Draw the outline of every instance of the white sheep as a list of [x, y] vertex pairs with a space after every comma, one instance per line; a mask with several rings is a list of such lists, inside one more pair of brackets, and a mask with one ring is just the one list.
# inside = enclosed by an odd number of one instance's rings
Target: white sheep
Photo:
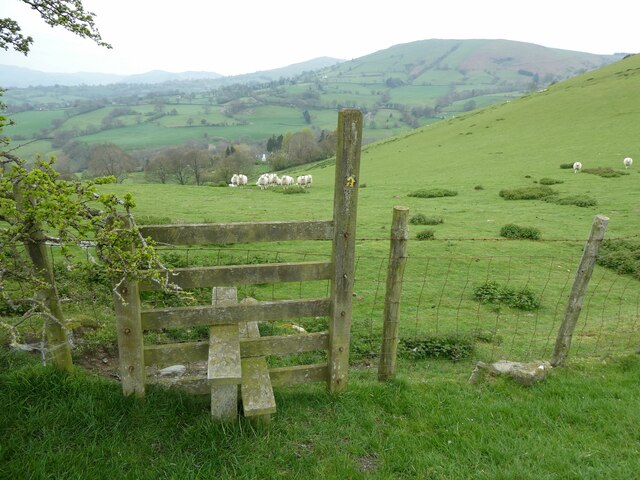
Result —
[[574, 161], [573, 167], [574, 173], [578, 173], [582, 168], [582, 163], [577, 161], [575, 163]]
[[312, 175], [309, 174], [305, 176], [306, 178], [306, 185], [310, 187], [313, 181]]
[[288, 175], [284, 175], [281, 179], [281, 183], [283, 187], [285, 189], [292, 185], [293, 185], [294, 181], [293, 177], [292, 177]]
[[268, 174], [262, 174], [258, 179], [256, 183], [257, 186], [262, 190], [263, 190], [269, 186], [269, 178]]
[[306, 182], [307, 180], [306, 175], [302, 175], [297, 177], [296, 182], [298, 186], [304, 187], [306, 186]]
[[630, 157], [626, 157], [625, 159], [624, 157], [623, 163], [626, 169], [632, 166], [633, 162], [633, 159]]
[[233, 174], [232, 178], [231, 176], [231, 181], [230, 185], [237, 186], [238, 184], [239, 178], [238, 174]]
[[248, 177], [246, 175], [242, 174], [238, 174], [238, 183], [237, 181], [238, 186], [243, 186], [247, 185], [248, 181]]

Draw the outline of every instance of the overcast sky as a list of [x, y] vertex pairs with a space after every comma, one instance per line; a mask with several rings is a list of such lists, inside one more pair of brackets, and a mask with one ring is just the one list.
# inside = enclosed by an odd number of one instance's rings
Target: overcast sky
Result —
[[104, 40], [112, 44], [112, 51], [97, 46], [91, 41], [77, 37], [60, 27], [52, 28], [46, 25], [36, 13], [20, 0], [0, 0], [0, 18], [9, 17], [19, 22], [25, 35], [30, 35], [35, 39], [29, 55], [0, 50], [0, 64], [13, 65], [50, 72], [92, 72], [132, 74], [155, 70], [175, 72], [192, 71], [211, 71], [227, 76], [277, 68], [323, 56], [349, 60], [401, 43], [434, 38], [449, 39], [505, 39], [533, 43], [548, 47], [600, 54], [639, 53], [638, 10], [633, 0], [612, 0], [597, 2], [581, 0], [539, 0], [526, 2], [511, 0], [390, 0], [325, 0], [314, 2], [289, 0], [83, 0], [85, 9], [96, 14], [95, 22]]

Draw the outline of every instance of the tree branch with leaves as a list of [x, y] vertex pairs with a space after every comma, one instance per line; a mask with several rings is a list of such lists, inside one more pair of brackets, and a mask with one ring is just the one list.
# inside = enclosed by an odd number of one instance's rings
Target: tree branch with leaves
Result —
[[[38, 12], [43, 20], [52, 27], [59, 26], [81, 37], [93, 40], [97, 45], [111, 49], [111, 45], [103, 40], [95, 24], [95, 13], [85, 10], [81, 0], [19, 0], [28, 5], [34, 10]], [[14, 20], [10, 18], [0, 18], [0, 48], [7, 50], [11, 49], [27, 55], [33, 43], [33, 37], [23, 34], [20, 25]]]

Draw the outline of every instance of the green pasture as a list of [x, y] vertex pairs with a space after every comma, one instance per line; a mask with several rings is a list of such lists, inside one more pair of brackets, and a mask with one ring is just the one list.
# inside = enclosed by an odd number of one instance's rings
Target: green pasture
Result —
[[352, 371], [348, 390], [340, 395], [329, 395], [324, 385], [274, 389], [278, 410], [269, 426], [255, 426], [243, 419], [224, 425], [210, 420], [207, 398], [193, 397], [170, 390], [150, 388], [144, 400], [122, 396], [118, 382], [78, 372], [69, 376], [38, 365], [36, 360], [14, 353], [3, 353], [0, 369], [0, 402], [6, 407], [0, 421], [3, 438], [0, 454], [0, 476], [4, 478], [70, 478], [99, 479], [108, 475], [129, 479], [149, 478], [288, 479], [295, 478], [352, 479], [459, 478], [485, 480], [504, 479], [633, 479], [640, 466], [636, 428], [640, 418], [636, 394], [640, 364], [636, 355], [604, 363], [578, 363], [571, 368], [553, 371], [546, 381], [527, 389], [503, 378], [475, 385], [465, 384], [472, 366], [466, 361], [453, 365], [445, 361], [417, 362], [401, 361], [402, 374], [396, 381], [378, 384], [364, 365]]
[[16, 123], [15, 125], [7, 126], [4, 133], [9, 136], [14, 136], [18, 135], [30, 138], [38, 133], [43, 129], [47, 129], [52, 128], [52, 119], [65, 119], [65, 110], [61, 109], [42, 111], [30, 111], [17, 113], [7, 117]]

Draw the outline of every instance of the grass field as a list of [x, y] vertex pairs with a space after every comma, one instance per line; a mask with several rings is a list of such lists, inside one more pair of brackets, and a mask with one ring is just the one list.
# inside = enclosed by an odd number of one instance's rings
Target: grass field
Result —
[[152, 389], [143, 401], [121, 396], [118, 383], [80, 373], [67, 376], [4, 353], [0, 365], [0, 402], [6, 410], [0, 418], [0, 478], [104, 478], [106, 472], [116, 478], [245, 479], [269, 478], [436, 479], [632, 479], [640, 466], [637, 427], [640, 417], [636, 394], [640, 368], [639, 357], [625, 357], [609, 363], [578, 364], [569, 369], [554, 371], [546, 382], [527, 389], [502, 379], [478, 385], [464, 384], [471, 366], [429, 362], [402, 366], [403, 374], [394, 382], [379, 384], [362, 372], [353, 371], [347, 393], [331, 397], [321, 385], [276, 390], [278, 413], [269, 426], [256, 428], [244, 420], [222, 426], [209, 419], [207, 401], [175, 392]]

